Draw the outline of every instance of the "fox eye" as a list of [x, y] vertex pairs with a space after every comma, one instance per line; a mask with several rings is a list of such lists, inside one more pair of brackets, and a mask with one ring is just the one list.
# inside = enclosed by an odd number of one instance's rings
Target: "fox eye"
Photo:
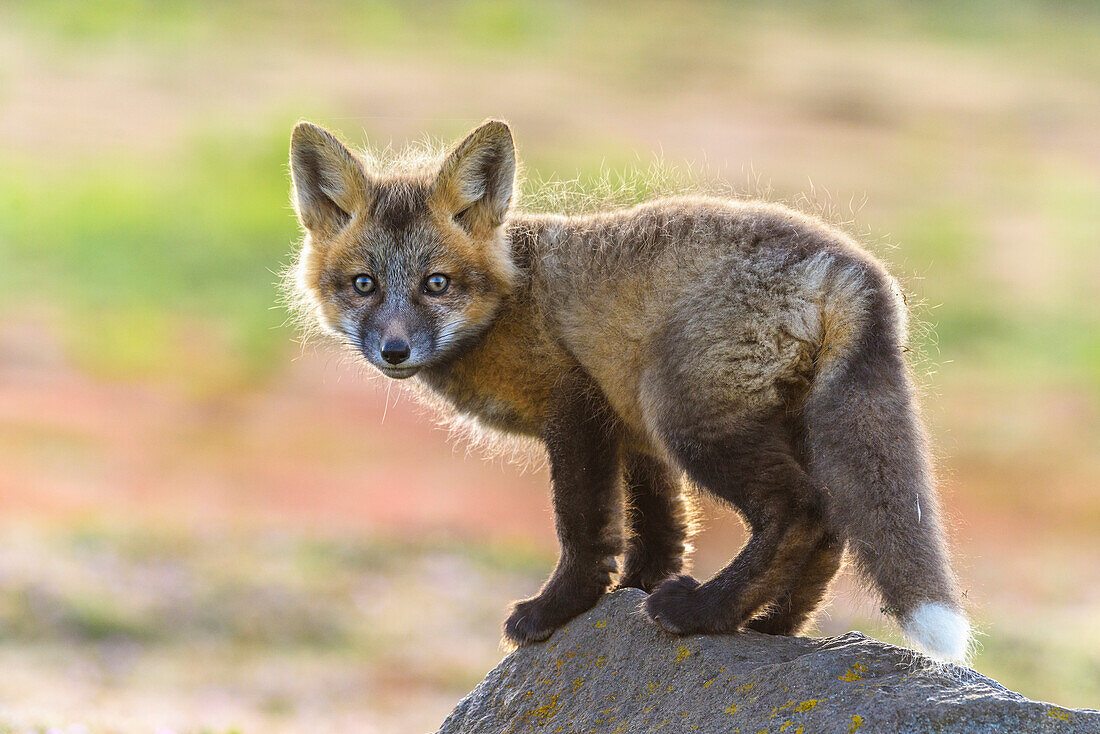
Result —
[[432, 294], [440, 294], [446, 291], [449, 285], [449, 278], [445, 275], [441, 273], [436, 273], [427, 277], [424, 284], [425, 290]]
[[359, 274], [354, 277], [353, 284], [355, 291], [362, 295], [367, 295], [374, 291], [376, 286], [373, 277], [367, 274]]

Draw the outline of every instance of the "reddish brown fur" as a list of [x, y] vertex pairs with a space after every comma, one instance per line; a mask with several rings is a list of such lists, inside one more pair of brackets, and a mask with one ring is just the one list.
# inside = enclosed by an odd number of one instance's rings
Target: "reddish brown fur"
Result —
[[[959, 607], [936, 510], [931, 476], [903, 350], [905, 311], [896, 284], [882, 265], [836, 228], [777, 205], [699, 197], [672, 198], [587, 216], [531, 215], [512, 209], [515, 168], [512, 135], [504, 123], [488, 121], [436, 162], [394, 175], [370, 170], [333, 137], [310, 123], [300, 123], [291, 142], [295, 199], [307, 237], [291, 278], [307, 313], [391, 377], [411, 378], [457, 415], [501, 432], [539, 438], [550, 456], [562, 558], [540, 595], [517, 605], [504, 630], [517, 644], [538, 640], [596, 601], [611, 582], [614, 557], [624, 552], [623, 502], [629, 534], [621, 583], [653, 590], [646, 609], [659, 624], [674, 632], [733, 631], [745, 625], [773, 633], [795, 632], [811, 617], [839, 564], [846, 541], [858, 565], [882, 592], [888, 609], [902, 620], [924, 602]], [[729, 566], [705, 584], [680, 575], [690, 525], [681, 496], [682, 475], [731, 504], [747, 519], [753, 538]], [[379, 344], [390, 337], [408, 340], [411, 356], [405, 367], [379, 361]], [[369, 273], [379, 288], [364, 296], [350, 290], [357, 273]], [[450, 286], [439, 295], [422, 287], [431, 273], [444, 274]]]

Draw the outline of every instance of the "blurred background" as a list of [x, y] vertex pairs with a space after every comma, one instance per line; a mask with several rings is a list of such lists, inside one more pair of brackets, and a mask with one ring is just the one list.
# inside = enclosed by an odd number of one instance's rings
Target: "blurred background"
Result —
[[[509, 601], [534, 593], [556, 557], [545, 470], [482, 459], [453, 442], [410, 398], [330, 351], [301, 346], [277, 301], [277, 275], [299, 234], [287, 196], [286, 153], [290, 128], [300, 116], [330, 126], [356, 145], [397, 146], [426, 135], [452, 140], [489, 115], [511, 120], [531, 181], [556, 178], [598, 188], [601, 172], [647, 166], [654, 156], [725, 179], [737, 191], [827, 211], [890, 263], [907, 285], [920, 323], [913, 355], [936, 445], [958, 568], [983, 636], [975, 667], [1025, 695], [1069, 706], [1100, 706], [1100, 30], [1096, 3], [972, 2], [584, 3], [580, 2], [232, 3], [43, 0], [0, 8], [0, 731], [221, 732], [421, 732], [435, 729], [452, 707], [500, 658], [499, 629]], [[825, 635], [856, 629], [896, 642], [874, 599], [843, 578], [818, 628]], [[734, 554], [744, 535], [735, 517], [707, 506], [695, 570], [708, 575]]]

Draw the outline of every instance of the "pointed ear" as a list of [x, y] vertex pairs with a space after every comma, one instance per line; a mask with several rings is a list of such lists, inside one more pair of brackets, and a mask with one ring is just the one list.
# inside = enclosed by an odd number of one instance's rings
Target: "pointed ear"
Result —
[[487, 233], [502, 223], [512, 202], [516, 168], [515, 150], [511, 132], [506, 122], [491, 119], [478, 127], [453, 149], [444, 161], [432, 190], [442, 204], [467, 231], [481, 230]]
[[369, 183], [362, 164], [337, 138], [321, 127], [302, 120], [293, 129], [290, 148], [290, 165], [294, 189], [293, 198], [300, 222], [311, 233], [332, 235], [349, 222], [355, 212], [366, 204]]

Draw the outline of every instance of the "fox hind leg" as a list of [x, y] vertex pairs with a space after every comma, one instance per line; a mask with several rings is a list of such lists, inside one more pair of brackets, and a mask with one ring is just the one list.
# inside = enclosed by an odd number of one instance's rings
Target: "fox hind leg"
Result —
[[652, 457], [632, 452], [624, 459], [624, 484], [627, 505], [626, 523], [630, 533], [625, 556], [623, 571], [618, 583], [619, 588], [634, 587], [650, 592], [666, 579], [684, 570], [685, 555], [690, 549], [688, 541], [691, 530], [690, 509], [683, 494], [679, 477], [662, 462]]
[[676, 634], [734, 632], [763, 607], [774, 602], [783, 590], [791, 589], [825, 535], [817, 489], [798, 462], [781, 415], [762, 421], [724, 414], [696, 415], [664, 428], [662, 434], [666, 446], [694, 482], [736, 507], [748, 521], [752, 535], [733, 562], [702, 585], [687, 575], [664, 582], [647, 601], [647, 612], [659, 625]]
[[793, 583], [779, 595], [767, 611], [746, 624], [744, 628], [772, 635], [789, 635], [798, 633], [811, 619], [825, 595], [829, 585], [841, 566], [844, 547], [844, 542], [832, 534], [826, 534], [813, 550], [803, 569], [795, 578]]

